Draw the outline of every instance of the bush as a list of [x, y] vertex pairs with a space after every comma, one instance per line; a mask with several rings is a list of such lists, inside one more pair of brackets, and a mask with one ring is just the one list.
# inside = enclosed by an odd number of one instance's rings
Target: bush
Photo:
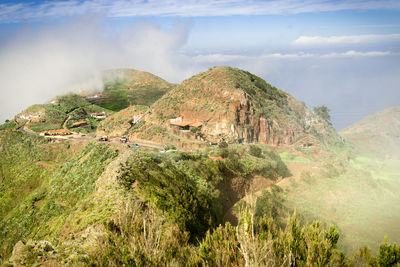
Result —
[[263, 157], [262, 153], [262, 149], [259, 147], [255, 145], [250, 145], [249, 147], [249, 151], [250, 155], [254, 156], [258, 158], [262, 158]]
[[313, 108], [315, 114], [326, 121], [326, 122], [330, 123], [330, 113], [329, 115], [330, 109], [324, 105], [320, 106], [317, 106]]
[[244, 260], [239, 248], [239, 243], [236, 237], [236, 231], [235, 227], [231, 226], [230, 223], [226, 223], [225, 226], [220, 225], [211, 233], [210, 229], [207, 233], [205, 237], [199, 246], [199, 256], [201, 265], [208, 266], [242, 266]]
[[93, 266], [161, 266], [168, 262], [187, 262], [186, 256], [188, 253], [187, 234], [179, 230], [175, 224], [168, 224], [165, 217], [157, 212], [146, 203], [135, 197], [131, 199], [128, 199], [126, 204], [120, 211], [116, 218], [105, 223], [107, 238], [101, 243], [90, 253], [88, 262]]
[[221, 149], [224, 149], [228, 147], [228, 143], [227, 142], [223, 140], [224, 141], [222, 141], [218, 143], [218, 147]]
[[16, 127], [16, 123], [13, 121], [6, 120], [5, 123], [0, 125], [0, 130], [4, 130], [13, 129]]
[[377, 261], [380, 267], [381, 266], [392, 266], [400, 263], [400, 246], [396, 246], [398, 245], [396, 243], [392, 244], [388, 244], [387, 239], [387, 237], [385, 237], [385, 242], [380, 245], [379, 250], [377, 257]]
[[164, 148], [165, 151], [172, 150], [176, 150], [177, 149], [176, 146], [172, 145], [165, 145]]
[[136, 153], [123, 168], [119, 180], [129, 191], [133, 183], [137, 182], [139, 188], [155, 206], [165, 212], [171, 220], [179, 225], [180, 229], [188, 231], [190, 234], [191, 241], [195, 241], [199, 237], [205, 234], [208, 229], [215, 224], [216, 215], [213, 211], [211, 198], [203, 192], [199, 191], [194, 181], [188, 174], [177, 168], [176, 164], [168, 159], [161, 159], [152, 157], [150, 154], [140, 153]]
[[283, 227], [284, 221], [288, 209], [284, 204], [285, 200], [283, 196], [283, 190], [279, 187], [275, 185], [271, 185], [271, 193], [267, 190], [263, 191], [261, 196], [257, 198], [256, 202], [255, 213], [254, 215], [257, 221], [263, 217], [266, 216], [273, 219], [276, 223]]

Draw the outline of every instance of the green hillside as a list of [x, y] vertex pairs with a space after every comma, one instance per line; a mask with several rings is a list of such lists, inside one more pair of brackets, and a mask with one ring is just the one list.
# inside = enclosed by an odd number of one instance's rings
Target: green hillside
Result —
[[339, 132], [346, 139], [346, 146], [330, 148], [336, 153], [333, 161], [325, 162], [325, 168], [314, 162], [310, 165], [323, 170], [315, 174], [308, 170], [303, 172], [301, 181], [293, 181], [288, 188], [288, 198], [292, 206], [310, 218], [317, 218], [337, 225], [343, 234], [343, 238], [340, 243], [347, 253], [355, 252], [361, 244], [367, 245], [375, 251], [379, 249], [378, 243], [384, 236], [388, 236], [390, 241], [400, 242], [400, 214], [398, 193], [400, 189], [400, 162], [399, 157], [400, 141], [400, 107], [392, 107], [379, 112], [368, 117]]
[[[33, 105], [0, 127], [0, 264], [7, 266], [393, 266], [400, 263], [400, 246], [393, 242], [400, 240], [398, 190], [400, 186], [398, 174], [400, 165], [397, 159], [384, 160], [361, 153], [354, 144], [343, 140], [329, 123], [309, 110], [303, 103], [247, 71], [228, 67], [216, 67], [185, 80], [180, 85], [172, 86], [156, 76], [148, 73], [124, 69], [105, 72], [107, 102], [89, 103], [90, 98], [72, 94], [59, 97], [49, 104]], [[87, 126], [72, 128], [77, 131], [118, 137], [128, 132], [129, 144], [119, 142], [118, 138], [100, 142], [94, 134], [76, 135], [69, 139], [41, 137], [38, 132], [50, 129], [70, 128], [78, 121], [85, 121]], [[184, 129], [170, 125], [170, 120], [179, 117], [200, 123]], [[146, 103], [133, 103], [137, 87], [144, 90]], [[149, 89], [169, 91], [156, 96]], [[95, 119], [93, 113], [105, 114], [107, 118]], [[217, 142], [206, 142], [203, 138], [215, 138]]]
[[81, 128], [75, 128], [74, 130], [86, 133], [95, 131], [96, 127], [100, 120], [91, 117], [91, 114], [104, 112], [105, 115], [113, 113], [111, 111], [90, 103], [80, 96], [75, 94], [70, 94], [57, 97], [51, 104], [38, 104], [31, 106], [18, 115], [14, 119], [17, 123], [16, 127], [26, 126], [31, 130], [35, 132], [39, 132], [47, 130], [60, 129], [64, 127], [70, 129], [72, 128], [73, 123], [80, 121], [88, 122], [86, 126]]
[[102, 75], [103, 77], [104, 89], [99, 98], [88, 98], [89, 101], [107, 109], [115, 111], [119, 111], [131, 105], [143, 105], [150, 106], [172, 88], [174, 85], [167, 82], [159, 77], [146, 72], [130, 69], [115, 69], [104, 71]]
[[349, 141], [352, 146], [360, 153], [368, 156], [382, 159], [389, 158], [395, 158], [400, 159], [400, 106], [395, 106], [381, 111], [371, 115], [364, 119], [340, 131], [340, 134]]

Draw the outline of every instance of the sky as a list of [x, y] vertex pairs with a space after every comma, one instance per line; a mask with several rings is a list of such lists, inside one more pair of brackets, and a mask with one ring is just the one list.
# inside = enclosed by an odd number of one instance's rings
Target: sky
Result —
[[85, 89], [102, 89], [100, 72], [105, 69], [127, 67], [151, 72], [171, 82], [179, 83], [193, 75], [214, 66], [227, 65], [247, 70], [261, 77], [271, 84], [293, 95], [310, 107], [325, 105], [331, 110], [332, 123], [338, 131], [382, 109], [400, 104], [400, 0], [271, 0], [267, 1], [217, 0], [178, 0], [174, 1], [138, 0], [12, 1], [0, 1], [0, 123], [14, 116], [32, 104], [46, 102], [58, 95], [71, 91], [76, 92]]

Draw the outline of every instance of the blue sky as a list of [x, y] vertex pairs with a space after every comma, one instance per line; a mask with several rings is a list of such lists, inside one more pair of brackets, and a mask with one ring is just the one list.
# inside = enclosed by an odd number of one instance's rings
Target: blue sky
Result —
[[179, 82], [196, 73], [217, 65], [230, 65], [248, 70], [262, 77], [272, 84], [292, 94], [310, 107], [325, 104], [332, 110], [332, 121], [337, 130], [345, 127], [383, 108], [400, 104], [400, 1], [363, 1], [294, 0], [250, 1], [230, 0], [210, 1], [179, 0], [175, 1], [127, 1], [82, 0], [78, 1], [0, 1], [0, 120], [8, 119], [31, 104], [44, 102], [58, 94], [71, 90], [78, 91], [86, 87], [99, 87], [98, 72], [104, 68], [129, 67], [152, 72], [172, 82]]

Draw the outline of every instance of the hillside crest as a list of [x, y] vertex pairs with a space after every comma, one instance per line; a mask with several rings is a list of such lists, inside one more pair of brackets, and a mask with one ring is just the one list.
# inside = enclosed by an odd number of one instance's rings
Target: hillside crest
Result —
[[[195, 140], [201, 140], [202, 135], [217, 141], [223, 140], [231, 143], [250, 143], [257, 142], [274, 145], [288, 144], [313, 145], [334, 140], [340, 141], [340, 138], [330, 124], [313, 114], [304, 104], [288, 94], [274, 87], [255, 75], [240, 69], [223, 66], [212, 68], [185, 80], [167, 93], [151, 107], [152, 114], [146, 120], [146, 125], [139, 130], [132, 134], [142, 138], [159, 139], [169, 138], [169, 141], [190, 139]], [[201, 122], [201, 129], [193, 129], [192, 133], [180, 130], [186, 127], [176, 127], [170, 123], [177, 120], [188, 122]], [[196, 131], [200, 131], [200, 136], [196, 135]], [[157, 126], [158, 132], [152, 131]], [[168, 137], [172, 132], [173, 138]]]

